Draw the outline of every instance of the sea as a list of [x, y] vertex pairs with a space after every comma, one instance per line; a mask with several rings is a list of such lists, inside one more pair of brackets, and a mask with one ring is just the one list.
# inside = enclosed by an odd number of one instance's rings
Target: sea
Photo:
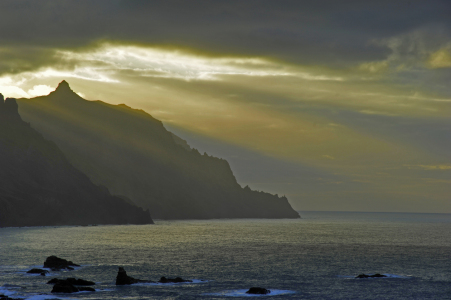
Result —
[[[253, 298], [292, 299], [451, 299], [451, 214], [375, 213], [340, 212], [300, 212], [302, 219], [264, 220], [260, 219], [167, 221], [156, 221], [156, 225], [130, 225], [0, 228], [0, 293], [15, 298], [39, 300], [46, 299], [245, 299]], [[65, 279], [71, 277], [95, 281], [95, 292], [81, 292], [73, 294], [51, 294], [52, 286], [45, 283], [53, 278]], [[32, 275], [25, 272], [35, 267], [42, 268], [44, 260], [52, 254], [81, 265], [73, 271], [51, 271], [48, 276]], [[158, 281], [162, 277], [181, 277], [193, 282], [175, 284], [145, 283], [127, 286], [115, 286], [115, 280], [119, 266], [124, 267], [128, 275], [138, 279]], [[272, 291], [266, 295], [245, 294], [250, 287], [262, 287]], [[377, 274], [385, 274], [384, 278], [355, 278], [360, 274]]]

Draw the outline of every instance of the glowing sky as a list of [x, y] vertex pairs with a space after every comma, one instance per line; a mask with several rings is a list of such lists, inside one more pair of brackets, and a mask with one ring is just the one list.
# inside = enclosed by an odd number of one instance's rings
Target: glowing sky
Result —
[[166, 127], [188, 141], [191, 146], [228, 160], [241, 184], [256, 189], [287, 195], [294, 208], [304, 210], [451, 212], [451, 12], [450, 1], [119, 1], [15, 1], [0, 1], [0, 93], [10, 97], [32, 97], [49, 94], [63, 78], [84, 98], [140, 108], [163, 121]]

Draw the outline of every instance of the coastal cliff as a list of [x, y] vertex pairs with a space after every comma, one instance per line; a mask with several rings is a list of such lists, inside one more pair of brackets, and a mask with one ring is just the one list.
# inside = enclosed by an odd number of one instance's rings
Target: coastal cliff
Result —
[[5, 99], [0, 93], [0, 227], [15, 226], [77, 225], [98, 224], [149, 224], [153, 223], [149, 213], [119, 197], [112, 196], [106, 188], [94, 185], [89, 178], [70, 164], [57, 146], [52, 142], [45, 139], [27, 123], [22, 120], [18, 112], [18, 106], [15, 99], [9, 98]]
[[124, 195], [143, 208], [149, 209], [153, 217], [159, 219], [201, 219], [224, 218], [299, 218], [298, 213], [293, 210], [286, 198], [241, 187], [237, 182], [227, 161], [222, 159], [199, 153], [196, 149], [191, 149], [187, 143], [164, 128], [163, 123], [141, 110], [133, 109], [124, 104], [111, 105], [101, 101], [87, 101], [72, 91], [67, 82], [63, 80], [56, 90], [48, 95], [29, 99], [18, 99], [20, 113], [24, 119], [41, 132], [46, 138], [55, 142], [73, 165], [84, 172], [94, 183], [106, 186], [113, 194]]

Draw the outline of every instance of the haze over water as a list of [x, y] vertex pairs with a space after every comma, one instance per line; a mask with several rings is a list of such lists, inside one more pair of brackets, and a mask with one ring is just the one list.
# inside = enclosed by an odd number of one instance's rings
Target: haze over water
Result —
[[[11, 296], [35, 299], [226, 299], [244, 297], [244, 291], [253, 286], [261, 286], [273, 291], [271, 299], [451, 299], [451, 235], [451, 214], [351, 213], [301, 212], [302, 220], [253, 220], [157, 221], [155, 225], [127, 226], [0, 228], [0, 293], [15, 293]], [[83, 292], [71, 295], [51, 295], [51, 286], [44, 284], [53, 277], [62, 278], [73, 277], [96, 281], [96, 293]], [[198, 280], [193, 283], [173, 285], [150, 284], [116, 287], [114, 283], [118, 266], [123, 266], [129, 276], [157, 281], [162, 276]], [[47, 277], [29, 275], [24, 272], [33, 267], [41, 267], [46, 257], [56, 255], [82, 265], [74, 271], [53, 272]], [[378, 273], [387, 274], [389, 278], [354, 279], [360, 273], [371, 274]]]

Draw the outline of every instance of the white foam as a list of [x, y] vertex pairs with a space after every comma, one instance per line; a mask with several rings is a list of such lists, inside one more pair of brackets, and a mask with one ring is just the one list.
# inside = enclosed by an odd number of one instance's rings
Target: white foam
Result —
[[17, 292], [11, 291], [10, 291], [4, 288], [5, 287], [0, 287], [0, 294], [2, 294], [6, 296], [10, 296], [16, 293]]
[[[381, 274], [386, 276], [384, 277], [374, 277], [362, 278], [358, 278], [355, 276], [347, 276], [349, 275], [343, 276], [338, 276], [341, 277], [347, 278], [360, 279], [383, 279], [396, 278], [409, 279], [413, 277], [410, 275], [401, 275], [391, 274], [383, 273]], [[375, 275], [373, 274], [366, 274], [369, 275]]]
[[64, 298], [56, 296], [51, 295], [47, 295], [43, 294], [41, 295], [34, 295], [30, 297], [25, 298], [25, 300], [39, 300], [56, 299], [66, 299], [70, 300], [75, 298]]
[[213, 296], [234, 297], [263, 297], [281, 295], [289, 294], [293, 294], [297, 293], [295, 291], [287, 290], [282, 290], [270, 289], [271, 293], [263, 295], [255, 294], [247, 294], [248, 289], [240, 289], [238, 290], [228, 290], [216, 293], [205, 293], [201, 295]]
[[385, 278], [402, 278], [406, 279], [411, 278], [413, 277], [410, 275], [404, 275], [388, 274], [382, 274], [388, 277]]
[[186, 282], [174, 283], [170, 282], [166, 283], [161, 283], [157, 282], [153, 283], [140, 283], [134, 284], [132, 285], [147, 286], [171, 286], [182, 285], [197, 284], [210, 282], [207, 280], [195, 279], [191, 279], [190, 278], [191, 282]]
[[107, 292], [116, 291], [114, 289], [95, 289], [96, 292]]

